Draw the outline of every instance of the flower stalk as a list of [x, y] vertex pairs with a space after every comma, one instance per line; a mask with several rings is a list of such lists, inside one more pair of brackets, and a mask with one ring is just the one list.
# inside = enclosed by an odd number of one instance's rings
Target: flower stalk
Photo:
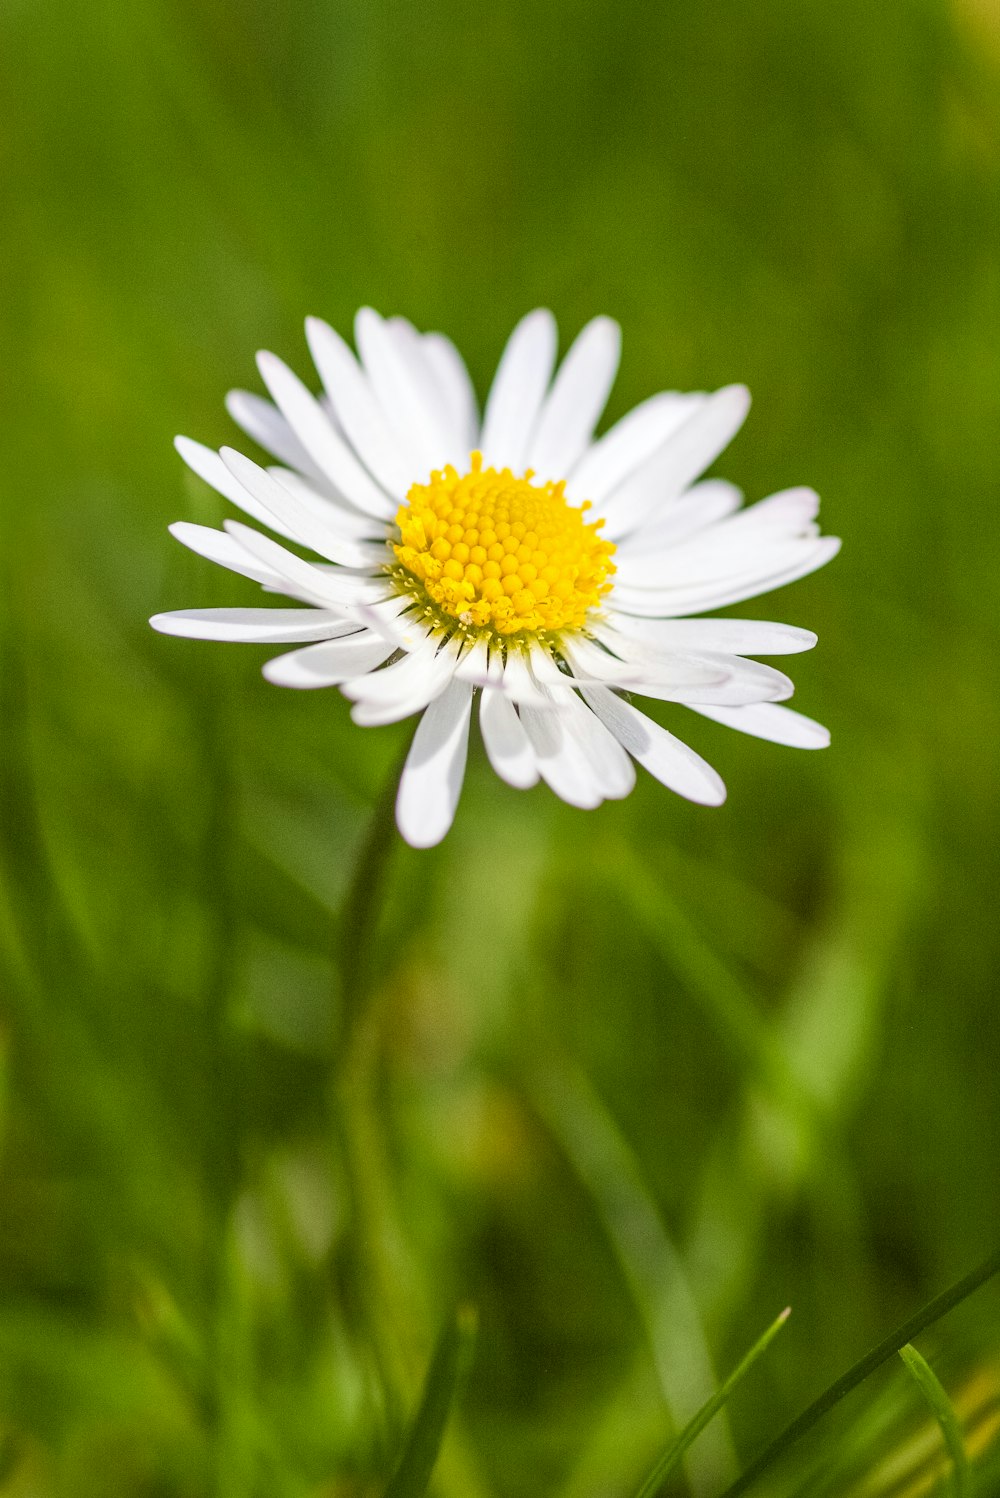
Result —
[[389, 869], [397, 837], [394, 819], [394, 806], [402, 761], [393, 763], [377, 799], [343, 907], [338, 948], [341, 983], [340, 1027], [334, 1047], [331, 1107], [349, 1214], [349, 1266], [348, 1295], [364, 1357], [368, 1360], [386, 1439], [391, 1442], [398, 1437], [411, 1385], [410, 1365], [401, 1331], [413, 1317], [412, 1271], [404, 1237], [397, 1221], [384, 1139], [375, 1095], [382, 1047], [383, 1013], [377, 986], [378, 933]]

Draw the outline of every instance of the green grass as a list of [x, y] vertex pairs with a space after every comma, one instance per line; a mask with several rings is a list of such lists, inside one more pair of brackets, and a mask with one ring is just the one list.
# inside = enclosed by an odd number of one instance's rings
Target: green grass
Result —
[[[275, 6], [217, 0], [10, 4], [0, 12], [0, 197], [3, 503], [0, 509], [0, 1496], [15, 1498], [376, 1498], [399, 1468], [441, 1327], [459, 1303], [477, 1307], [480, 1333], [429, 1483], [437, 1498], [628, 1498], [780, 1305], [795, 1307], [789, 1326], [670, 1477], [664, 1493], [713, 1498], [870, 1349], [996, 1248], [1000, 1150], [998, 578], [998, 28], [975, 1], [897, 5], [514, 3], [477, 11], [442, 0]], [[475, 745], [457, 824], [439, 850], [378, 852], [376, 810], [408, 730], [357, 730], [340, 695], [279, 692], [259, 678], [263, 652], [158, 638], [145, 622], [158, 609], [253, 601], [255, 588], [183, 552], [164, 529], [172, 519], [221, 520], [224, 504], [184, 472], [170, 439], [236, 440], [221, 401], [230, 386], [256, 386], [253, 351], [270, 347], [306, 373], [303, 315], [322, 314], [344, 333], [363, 302], [453, 335], [483, 392], [510, 325], [533, 304], [555, 309], [565, 342], [599, 310], [622, 321], [625, 356], [608, 419], [657, 389], [749, 383], [755, 408], [719, 469], [754, 497], [810, 483], [845, 551], [825, 572], [738, 611], [816, 628], [819, 650], [794, 662], [798, 706], [833, 728], [826, 754], [793, 754], [663, 708], [662, 718], [718, 766], [730, 789], [721, 812], [689, 807], [644, 777], [630, 799], [588, 815], [498, 783]], [[902, 1495], [911, 1472], [944, 1484], [940, 1428], [894, 1355], [760, 1476], [760, 1498]], [[964, 1430], [972, 1498], [999, 1487], [1000, 1292], [994, 1279], [936, 1323], [922, 1347]], [[369, 915], [374, 944], [365, 960], [346, 933]]]
[[968, 1491], [969, 1467], [963, 1434], [957, 1414], [947, 1394], [928, 1363], [910, 1343], [900, 1349], [899, 1355], [907, 1367], [939, 1425], [952, 1470], [951, 1485], [954, 1498], [963, 1498]]

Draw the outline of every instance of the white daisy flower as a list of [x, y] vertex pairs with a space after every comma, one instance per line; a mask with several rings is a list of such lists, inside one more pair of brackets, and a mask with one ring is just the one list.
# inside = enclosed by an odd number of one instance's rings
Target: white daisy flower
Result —
[[670, 789], [700, 804], [721, 804], [725, 785], [701, 757], [632, 704], [632, 693], [674, 703], [757, 737], [802, 748], [823, 747], [829, 736], [818, 724], [777, 704], [794, 691], [788, 676], [749, 657], [803, 652], [816, 642], [812, 632], [779, 623], [695, 617], [789, 583], [830, 561], [840, 543], [817, 532], [818, 497], [808, 488], [789, 489], [742, 510], [740, 492], [722, 479], [695, 482], [739, 430], [750, 404], [746, 388], [735, 384], [708, 395], [662, 392], [644, 401], [599, 438], [593, 436], [620, 361], [620, 329], [605, 316], [587, 324], [556, 371], [556, 327], [549, 311], [534, 311], [517, 324], [503, 355], [481, 419], [463, 359], [447, 338], [364, 308], [355, 320], [358, 357], [326, 322], [308, 319], [306, 336], [325, 390], [318, 398], [274, 355], [262, 352], [257, 363], [274, 403], [238, 390], [226, 402], [234, 420], [278, 461], [265, 469], [227, 446], [216, 452], [182, 437], [176, 447], [192, 469], [253, 520], [322, 560], [308, 559], [240, 521], [227, 520], [222, 531], [182, 522], [170, 530], [186, 547], [307, 607], [191, 610], [156, 615], [151, 624], [163, 633], [207, 639], [300, 646], [263, 666], [268, 681], [295, 688], [340, 687], [359, 725], [385, 724], [423, 713], [399, 783], [396, 821], [405, 840], [420, 848], [440, 842], [453, 820], [464, 776], [472, 705], [478, 690], [481, 737], [495, 773], [517, 789], [544, 781], [569, 804], [588, 809], [631, 792], [636, 761]]

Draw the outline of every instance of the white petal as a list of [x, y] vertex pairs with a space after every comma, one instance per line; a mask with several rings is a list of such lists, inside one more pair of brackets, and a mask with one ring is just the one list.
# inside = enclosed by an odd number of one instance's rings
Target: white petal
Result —
[[796, 748], [815, 749], [827, 747], [830, 741], [829, 731], [818, 723], [788, 708], [771, 703], [760, 703], [735, 708], [713, 707], [703, 705], [691, 706], [693, 710], [723, 725], [772, 742]]
[[387, 591], [384, 582], [378, 578], [361, 576], [336, 569], [328, 569], [309, 563], [267, 537], [237, 522], [225, 521], [225, 528], [228, 536], [236, 541], [241, 549], [266, 567], [275, 578], [280, 590], [324, 607], [332, 605], [341, 607], [379, 601]]
[[458, 679], [467, 681], [476, 686], [500, 688], [503, 674], [503, 661], [499, 652], [495, 650], [491, 653], [484, 641], [476, 640], [463, 653], [456, 668], [455, 674]]
[[[679, 686], [668, 679], [673, 668], [672, 658], [654, 659], [648, 669], [647, 679], [632, 689], [640, 694], [657, 700], [681, 702], [686, 705], [699, 704], [734, 706], [765, 701], [785, 700], [793, 695], [793, 684], [785, 675], [762, 663], [733, 656], [705, 653], [693, 659], [719, 671], [721, 678], [717, 684], [705, 685], [696, 684]], [[659, 679], [661, 675], [668, 678], [665, 683]]]
[[527, 450], [552, 373], [556, 351], [556, 327], [551, 312], [539, 308], [521, 320], [512, 332], [500, 361], [486, 404], [481, 445], [485, 466], [506, 467], [519, 472], [525, 467]]
[[291, 540], [297, 539], [293, 532], [288, 529], [250, 494], [225, 465], [220, 454], [199, 443], [179, 435], [174, 442], [175, 448], [188, 467], [220, 494], [253, 519]]
[[590, 499], [596, 505], [653, 455], [686, 418], [696, 397], [663, 391], [643, 401], [624, 416], [587, 451], [573, 469], [566, 488], [567, 497], [575, 504]]
[[[780, 701], [794, 694], [794, 685], [787, 675], [769, 664], [721, 652], [705, 652], [691, 657], [711, 668], [729, 672], [730, 683], [743, 683], [756, 694], [756, 701]], [[707, 694], [698, 700], [712, 702], [711, 696]], [[667, 664], [673, 661], [670, 655], [662, 657]]]
[[275, 465], [267, 468], [268, 475], [285, 488], [322, 523], [344, 539], [367, 541], [378, 540], [384, 542], [388, 527], [386, 520], [364, 514], [335, 496], [325, 480], [320, 483], [292, 469]]
[[271, 402], [253, 393], [241, 390], [231, 390], [225, 398], [226, 408], [234, 422], [248, 435], [262, 447], [284, 463], [322, 482], [322, 471], [316, 466], [282, 414]]
[[363, 513], [388, 520], [394, 516], [396, 504], [367, 472], [316, 400], [293, 372], [273, 354], [263, 352], [258, 355], [258, 366], [269, 391], [296, 434], [315, 462], [341, 495]]
[[624, 678], [618, 673], [605, 672], [602, 676], [597, 668], [585, 674], [574, 671], [573, 684], [577, 686], [606, 686], [643, 695], [658, 700], [685, 704], [740, 705], [752, 702], [782, 700], [793, 695], [793, 685], [786, 676], [758, 662], [734, 656], [706, 652], [683, 654], [648, 652], [638, 643], [636, 651], [627, 662], [628, 672]]
[[631, 793], [635, 783], [635, 772], [631, 761], [617, 739], [597, 716], [571, 691], [565, 688], [554, 694], [567, 733], [587, 760], [599, 785], [603, 796], [610, 799], [621, 799]]
[[267, 472], [235, 449], [224, 448], [219, 452], [224, 466], [242, 489], [251, 496], [272, 528], [279, 528], [289, 538], [343, 567], [373, 570], [386, 558], [385, 547], [345, 540], [326, 524], [325, 519]]
[[785, 624], [762, 621], [713, 618], [677, 619], [642, 619], [607, 610], [608, 622], [616, 631], [664, 651], [712, 651], [743, 655], [778, 655], [798, 653], [814, 648], [818, 638], [812, 631]]
[[191, 550], [203, 557], [269, 587], [280, 587], [282, 579], [275, 570], [247, 550], [236, 537], [213, 529], [188, 522], [177, 522], [170, 525], [169, 530], [174, 537]]
[[720, 777], [699, 755], [629, 703], [606, 688], [589, 688], [583, 692], [585, 700], [626, 751], [663, 784], [685, 798], [704, 805], [720, 805], [725, 799], [725, 787]]
[[602, 803], [603, 797], [599, 778], [569, 731], [562, 715], [552, 702], [550, 711], [543, 711], [527, 704], [520, 708], [520, 718], [527, 732], [542, 778], [561, 799], [581, 809], [594, 809]]
[[718, 535], [721, 527], [713, 527], [714, 537], [703, 541], [711, 533], [705, 532], [686, 543], [653, 552], [616, 558], [615, 586], [636, 590], [664, 591], [677, 587], [689, 587], [720, 583], [755, 572], [777, 572], [794, 563], [803, 550], [812, 546], [812, 540], [761, 537], [751, 538], [742, 546]]
[[461, 472], [467, 467], [470, 450], [455, 428], [450, 418], [450, 405], [443, 393], [429, 349], [426, 336], [421, 334], [408, 319], [397, 315], [386, 320], [385, 325], [420, 401], [420, 409], [423, 413], [425, 438], [432, 442], [435, 456], [431, 467], [438, 468], [451, 461]]
[[449, 439], [447, 427], [436, 404], [419, 346], [419, 336], [401, 320], [391, 327], [371, 308], [362, 308], [355, 318], [355, 336], [358, 349], [373, 390], [386, 419], [399, 435], [416, 465], [409, 482], [426, 481], [432, 471], [450, 461], [462, 463], [465, 457]]
[[[520, 719], [527, 732], [541, 776], [561, 798], [584, 808], [595, 807], [605, 798], [619, 799], [627, 795], [634, 785], [634, 770], [619, 745], [576, 695], [563, 676], [557, 686], [540, 688], [545, 708], [521, 704]], [[532, 671], [545, 654], [536, 649], [531, 656]]]
[[675, 536], [656, 544], [644, 533], [642, 549], [625, 550], [618, 556], [618, 578], [629, 586], [666, 586], [677, 580], [715, 579], [738, 574], [769, 559], [777, 566], [786, 549], [818, 537], [818, 529], [813, 522], [819, 506], [818, 496], [810, 489], [794, 489], [777, 494], [680, 540]]
[[571, 668], [574, 678], [634, 686], [641, 672], [637, 666], [621, 659], [596, 645], [584, 636], [577, 636], [567, 633], [560, 641], [560, 651]]
[[345, 638], [325, 641], [272, 659], [263, 666], [263, 674], [272, 684], [299, 689], [322, 688], [341, 684], [366, 672], [375, 670], [395, 649], [394, 645], [364, 629]]
[[[728, 690], [735, 682], [753, 687], [754, 695], [742, 700], [778, 700], [792, 695], [793, 687], [788, 677], [771, 666], [739, 655], [708, 649], [681, 651], [627, 636], [604, 625], [594, 624], [596, 638], [615, 653], [630, 670], [628, 679], [609, 675], [604, 679], [608, 685], [632, 686], [641, 692], [660, 697], [659, 687], [670, 687], [670, 693], [664, 700], [685, 700], [688, 688], [696, 689], [695, 701], [732, 702]], [[715, 684], [727, 687], [726, 695], [716, 698], [712, 693]], [[587, 649], [600, 655], [600, 646], [589, 644]]]
[[809, 523], [815, 520], [819, 510], [820, 500], [815, 491], [808, 487], [796, 486], [773, 494], [748, 507], [715, 529], [731, 535], [747, 536], [758, 531], [773, 531], [788, 535], [806, 534]]
[[711, 479], [701, 482], [652, 511], [636, 529], [617, 541], [619, 559], [661, 550], [700, 532], [739, 509], [743, 500], [743, 492], [725, 480]]
[[454, 676], [455, 658], [450, 652], [438, 650], [436, 641], [426, 641], [422, 646], [380, 671], [344, 683], [343, 692], [357, 704], [352, 712], [353, 721], [366, 726], [394, 722], [418, 712], [441, 693]]
[[525, 657], [516, 649], [510, 648], [507, 653], [501, 684], [501, 690], [513, 700], [521, 704], [530, 704], [542, 711], [550, 710], [552, 706], [551, 700], [544, 690], [537, 685]]
[[632, 694], [658, 701], [680, 704], [687, 707], [704, 705], [713, 706], [738, 706], [786, 698], [792, 694], [787, 691], [776, 692], [770, 689], [762, 688], [761, 684], [738, 676], [734, 676], [717, 685], [682, 687], [661, 684], [653, 679], [630, 689]]
[[615, 651], [613, 655], [582, 635], [566, 635], [561, 639], [560, 649], [571, 667], [575, 679], [587, 683], [616, 685], [644, 691], [644, 683], [652, 677], [662, 685], [671, 685], [681, 690], [681, 701], [686, 688], [720, 684], [728, 679], [730, 672], [728, 666], [692, 657], [668, 657], [640, 641], [631, 641], [595, 624], [596, 637]]
[[482, 692], [479, 720], [485, 749], [491, 765], [498, 776], [515, 788], [526, 789], [536, 784], [540, 777], [536, 760], [527, 733], [510, 699], [498, 691], [487, 689]]
[[473, 386], [463, 359], [454, 344], [444, 335], [433, 332], [424, 335], [423, 344], [425, 355], [437, 382], [443, 409], [447, 415], [454, 441], [465, 458], [478, 446], [479, 432], [478, 406]]
[[[594, 670], [586, 670], [579, 654], [575, 667], [570, 659], [564, 638], [560, 645], [560, 651], [571, 670], [568, 674], [545, 649], [532, 650], [529, 663], [531, 673], [539, 687], [556, 691], [588, 685], [620, 684], [623, 689], [630, 687], [641, 690], [638, 680], [639, 673], [629, 667], [626, 680], [619, 682], [618, 668], [622, 663], [604, 652], [600, 652], [601, 660], [592, 662]], [[685, 680], [716, 683], [722, 679], [716, 671], [699, 667], [684, 672]], [[552, 706], [551, 694], [545, 705]]]
[[529, 670], [538, 686], [561, 688], [574, 683], [561, 668], [547, 649], [535, 648], [530, 651], [528, 658]]
[[738, 603], [794, 581], [822, 567], [838, 553], [841, 543], [838, 538], [825, 537], [811, 540], [789, 543], [782, 549], [783, 555], [777, 560], [771, 552], [756, 560], [741, 573], [718, 579], [695, 580], [666, 587], [636, 587], [616, 582], [613, 598], [616, 610], [642, 617], [666, 618], [693, 614]]
[[311, 317], [306, 319], [306, 335], [312, 356], [340, 423], [358, 455], [381, 486], [398, 499], [404, 498], [412, 482], [419, 462], [419, 455], [408, 451], [403, 440], [388, 422], [367, 378], [347, 345], [325, 321]]
[[324, 640], [355, 632], [358, 624], [332, 612], [308, 608], [281, 609], [259, 608], [208, 608], [157, 614], [150, 619], [151, 626], [162, 633], [174, 636], [209, 640], [271, 644]]
[[609, 396], [617, 371], [621, 348], [621, 329], [611, 318], [598, 317], [585, 326], [564, 358], [540, 413], [537, 426], [529, 444], [527, 462], [543, 480], [565, 478], [584, 453]]
[[414, 848], [428, 848], [440, 842], [451, 827], [461, 792], [467, 756], [472, 689], [466, 682], [455, 681], [427, 707], [420, 721], [401, 776], [396, 805], [397, 825], [402, 836]]
[[405, 595], [390, 594], [387, 598], [375, 604], [359, 606], [355, 611], [359, 619], [366, 624], [382, 637], [395, 643], [398, 648], [408, 653], [422, 648], [429, 639], [428, 630], [423, 618], [412, 610], [412, 601]]
[[607, 516], [606, 536], [615, 540], [635, 529], [650, 513], [681, 493], [707, 468], [729, 443], [742, 425], [750, 406], [750, 395], [745, 386], [733, 385], [720, 390], [702, 400], [662, 448], [604, 501], [600, 511]]

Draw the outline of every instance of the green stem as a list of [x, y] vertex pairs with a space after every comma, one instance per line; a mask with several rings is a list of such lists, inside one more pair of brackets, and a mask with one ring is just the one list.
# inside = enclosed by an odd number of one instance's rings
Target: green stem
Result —
[[770, 1467], [796, 1443], [836, 1404], [930, 1325], [937, 1321], [1000, 1271], [1000, 1248], [975, 1269], [932, 1300], [882, 1341], [832, 1384], [773, 1441], [723, 1494], [721, 1498], [738, 1498]]
[[406, 1294], [407, 1254], [395, 1218], [389, 1169], [374, 1097], [382, 1039], [382, 1019], [374, 994], [379, 920], [390, 860], [397, 840], [393, 809], [403, 759], [393, 765], [378, 797], [343, 906], [339, 945], [342, 1002], [340, 1027], [333, 1058], [332, 1108], [350, 1209], [349, 1287], [358, 1315], [358, 1328], [373, 1370], [387, 1436], [391, 1440], [398, 1430], [408, 1388], [408, 1368], [400, 1338], [401, 1298]]
[[342, 1012], [335, 1064], [341, 1063], [351, 1048], [355, 1030], [366, 1008], [373, 982], [375, 946], [383, 893], [390, 859], [397, 837], [394, 816], [396, 792], [410, 742], [408, 738], [398, 761], [393, 764], [379, 793], [343, 905], [338, 944], [342, 999]]

